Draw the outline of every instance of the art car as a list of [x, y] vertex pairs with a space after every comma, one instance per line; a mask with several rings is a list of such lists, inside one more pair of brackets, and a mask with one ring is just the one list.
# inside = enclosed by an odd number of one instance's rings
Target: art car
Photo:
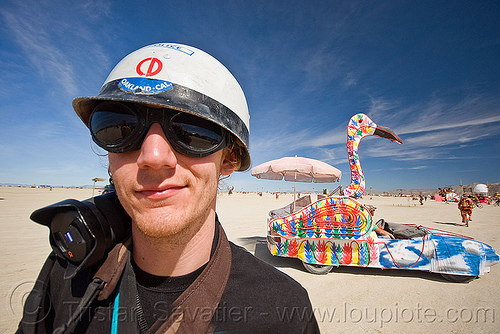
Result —
[[[367, 136], [373, 135], [388, 139], [402, 144], [402, 140], [390, 129], [376, 124], [365, 114], [357, 114], [350, 119], [347, 130], [347, 148], [351, 171], [351, 184], [338, 195], [327, 196], [313, 200], [309, 197], [305, 197], [284, 208], [271, 211], [268, 222], [267, 241], [268, 248], [272, 255], [300, 259], [308, 271], [318, 274], [326, 274], [335, 266], [350, 266], [428, 271], [441, 274], [444, 278], [456, 282], [467, 282], [490, 271], [490, 267], [500, 261], [500, 257], [491, 246], [466, 236], [431, 228], [409, 224], [396, 224], [379, 221], [375, 223], [369, 208], [358, 201], [365, 189], [365, 180], [358, 156], [358, 148], [360, 140]], [[379, 236], [376, 232], [377, 228], [391, 232], [396, 238], [390, 239]]]

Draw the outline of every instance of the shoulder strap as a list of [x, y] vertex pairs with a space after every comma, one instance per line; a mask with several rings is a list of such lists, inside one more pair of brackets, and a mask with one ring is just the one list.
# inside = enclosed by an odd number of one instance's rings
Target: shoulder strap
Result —
[[60, 327], [55, 329], [53, 333], [70, 333], [74, 332], [82, 317], [95, 299], [102, 300], [108, 298], [115, 289], [123, 271], [127, 258], [127, 250], [131, 243], [129, 237], [124, 243], [119, 243], [109, 252], [107, 257], [94, 276], [92, 281], [88, 286], [80, 302], [75, 311], [67, 322]]
[[203, 333], [212, 332], [211, 324], [211, 320], [219, 303], [226, 286], [230, 273], [232, 256], [229, 242], [225, 233], [219, 224], [219, 234], [218, 243], [214, 253], [204, 270], [192, 284], [176, 299], [172, 305], [174, 311], [167, 320], [158, 320], [150, 329], [147, 333], [165, 334]]
[[104, 288], [100, 292], [97, 300], [101, 301], [107, 299], [114, 291], [119, 281], [128, 258], [128, 254], [131, 246], [131, 237], [125, 241], [116, 245], [110, 252], [104, 263], [103, 263], [94, 276], [94, 279], [98, 278], [104, 281]]
[[[149, 333], [205, 333], [213, 331], [211, 320], [220, 301], [228, 280], [231, 266], [231, 251], [229, 242], [225, 233], [219, 224], [219, 236], [217, 246], [212, 257], [203, 271], [198, 277], [174, 302], [172, 306], [175, 310], [166, 321], [159, 320], [150, 328]], [[85, 294], [75, 312], [66, 324], [55, 330], [55, 333], [64, 333], [71, 332], [78, 324], [82, 316], [94, 300], [105, 300], [115, 291], [128, 258], [131, 242], [130, 238], [126, 241], [118, 244], [109, 252], [107, 257], [94, 276], [92, 283], [88, 286]], [[51, 268], [54, 261], [46, 264], [40, 275]], [[31, 298], [37, 299], [36, 304], [41, 304], [36, 295]]]
[[72, 333], [74, 332], [83, 315], [97, 296], [99, 292], [104, 286], [104, 282], [98, 278], [94, 278], [92, 282], [88, 286], [75, 311], [67, 322], [67, 323], [55, 329], [53, 333], [55, 334]]

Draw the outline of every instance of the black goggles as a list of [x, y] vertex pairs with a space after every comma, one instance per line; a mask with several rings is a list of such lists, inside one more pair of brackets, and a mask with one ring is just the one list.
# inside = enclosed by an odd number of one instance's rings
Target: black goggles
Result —
[[227, 146], [230, 137], [225, 129], [213, 122], [194, 115], [166, 108], [151, 108], [137, 104], [127, 104], [116, 102], [104, 102], [97, 105], [90, 116], [89, 127], [94, 142], [99, 146], [109, 152], [120, 153], [132, 151], [140, 149], [143, 141], [150, 127], [154, 123], [160, 124], [167, 139], [174, 149], [179, 153], [193, 157], [205, 157]]

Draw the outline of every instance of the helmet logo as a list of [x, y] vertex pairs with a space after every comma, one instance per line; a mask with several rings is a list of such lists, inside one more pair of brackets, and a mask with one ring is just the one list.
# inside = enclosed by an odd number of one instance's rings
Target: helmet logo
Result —
[[[157, 74], [161, 71], [163, 66], [162, 62], [158, 59], [153, 57], [149, 57], [149, 58], [144, 59], [140, 62], [138, 64], [136, 68], [136, 72], [141, 76], [145, 76], [148, 77], [153, 76]], [[144, 64], [148, 64], [149, 61], [149, 64], [145, 73], [144, 73], [142, 69]]]

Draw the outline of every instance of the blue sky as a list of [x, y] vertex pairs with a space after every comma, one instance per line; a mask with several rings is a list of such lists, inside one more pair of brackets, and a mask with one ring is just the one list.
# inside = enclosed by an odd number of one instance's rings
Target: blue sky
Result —
[[[360, 158], [369, 188], [384, 190], [403, 188], [432, 188], [476, 182], [500, 182], [500, 6], [497, 1], [315, 1], [306, 3], [302, 1], [133, 1], [7, 1], [0, 4], [0, 114], [0, 183], [68, 185], [89, 185], [93, 177], [107, 177], [107, 160], [91, 142], [88, 131], [73, 111], [70, 103], [75, 96], [95, 96], [114, 65], [127, 54], [143, 46], [158, 42], [178, 42], [197, 47], [215, 56], [236, 76], [246, 94], [251, 116], [251, 153], [253, 166], [272, 159], [295, 155], [322, 160], [339, 168], [344, 173], [340, 183], [345, 187], [351, 182], [346, 150], [346, 125], [352, 115], [363, 111], [377, 123], [392, 128], [404, 140], [404, 146], [374, 137], [365, 138], [360, 146]], [[292, 183], [254, 179], [249, 172], [234, 174], [223, 183], [239, 190], [292, 190]], [[299, 190], [333, 189], [337, 184], [299, 184]]]

